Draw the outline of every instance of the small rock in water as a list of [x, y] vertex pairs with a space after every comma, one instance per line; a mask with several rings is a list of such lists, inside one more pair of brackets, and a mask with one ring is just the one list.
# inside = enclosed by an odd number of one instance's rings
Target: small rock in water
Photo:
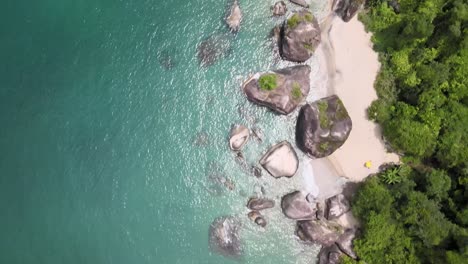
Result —
[[252, 210], [258, 211], [266, 209], [272, 208], [276, 205], [275, 204], [274, 200], [263, 198], [257, 198], [251, 197], [253, 198], [250, 198], [247, 204], [247, 207]]
[[285, 3], [283, 2], [285, 1], [278, 1], [280, 2], [276, 2], [272, 8], [273, 14], [275, 16], [280, 16], [284, 15], [287, 11], [287, 8]]
[[252, 130], [252, 136], [260, 142], [264, 141], [263, 140], [263, 132], [260, 128], [256, 127], [255, 126]]
[[158, 60], [161, 65], [167, 70], [170, 70], [175, 67], [175, 59], [174, 61], [173, 56], [170, 55], [168, 51], [163, 51], [158, 54]]
[[262, 176], [262, 172], [261, 168], [257, 167], [258, 166], [253, 166], [252, 169], [253, 175], [258, 178], [260, 178]]
[[231, 149], [231, 150], [238, 151], [242, 149], [242, 148], [247, 142], [249, 138], [250, 133], [248, 128], [242, 125], [235, 125], [231, 130], [230, 134], [229, 145]]
[[230, 11], [228, 17], [226, 18], [226, 22], [232, 32], [236, 32], [239, 30], [241, 21], [242, 19], [242, 13], [237, 0], [234, 0], [234, 2], [230, 9]]
[[248, 213], [248, 218], [254, 222], [258, 225], [264, 227], [265, 227], [267, 223], [263, 216], [262, 216], [260, 212], [256, 211], [252, 211]]

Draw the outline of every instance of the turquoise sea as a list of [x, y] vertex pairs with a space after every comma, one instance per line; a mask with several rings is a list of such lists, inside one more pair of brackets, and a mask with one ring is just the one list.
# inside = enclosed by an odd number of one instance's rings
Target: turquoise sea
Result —
[[[237, 263], [209, 251], [208, 228], [214, 217], [233, 214], [243, 220], [242, 237], [246, 254], [239, 263], [313, 263], [318, 248], [301, 245], [294, 236], [294, 223], [283, 217], [278, 206], [266, 213], [267, 227], [263, 229], [249, 222], [245, 205], [249, 197], [262, 192], [278, 201], [282, 195], [303, 185], [301, 174], [291, 179], [274, 180], [265, 173], [261, 180], [253, 176], [228, 148], [227, 138], [231, 125], [238, 123], [262, 129], [264, 136], [263, 143], [251, 139], [243, 153], [249, 165], [255, 164], [270, 145], [285, 139], [293, 141], [296, 113], [288, 117], [277, 115], [247, 102], [239, 87], [250, 74], [288, 65], [275, 59], [268, 36], [272, 27], [282, 21], [271, 17], [270, 5], [275, 1], [239, 0], [244, 16], [239, 34], [231, 34], [222, 22], [229, 2], [217, 0], [113, 0], [76, 1], [68, 0], [4, 0], [0, 9], [0, 192], [0, 263], [13, 264], [42, 263], [46, 264], [121, 263]], [[228, 45], [227, 54], [210, 67], [201, 67], [197, 58], [197, 46], [211, 34]], [[323, 15], [326, 1], [312, 1], [312, 11], [319, 16]], [[234, 191], [226, 188], [218, 179], [227, 179], [235, 185]], [[317, 71], [316, 60], [311, 58], [313, 72]], [[313, 83], [311, 97], [315, 96]]]

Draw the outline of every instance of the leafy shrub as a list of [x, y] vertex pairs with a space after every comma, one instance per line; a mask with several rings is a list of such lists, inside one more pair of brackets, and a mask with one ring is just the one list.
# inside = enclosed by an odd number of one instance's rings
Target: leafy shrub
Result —
[[271, 91], [277, 88], [277, 75], [273, 73], [268, 73], [270, 74], [264, 74], [258, 79], [259, 87], [263, 90]]

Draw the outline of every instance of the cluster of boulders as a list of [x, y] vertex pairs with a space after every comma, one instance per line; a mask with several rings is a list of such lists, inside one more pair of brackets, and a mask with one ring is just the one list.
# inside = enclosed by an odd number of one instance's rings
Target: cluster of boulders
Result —
[[[282, 115], [289, 115], [302, 105], [296, 122], [296, 143], [298, 148], [311, 158], [322, 158], [330, 155], [345, 143], [352, 129], [352, 122], [342, 101], [334, 95], [309, 103], [304, 103], [310, 91], [310, 66], [302, 64], [281, 69], [256, 73], [243, 84], [242, 89], [248, 100]], [[296, 235], [305, 242], [322, 245], [318, 264], [338, 263], [343, 254], [357, 260], [352, 243], [358, 229], [356, 225], [341, 219], [353, 217], [350, 211], [349, 195], [339, 194], [320, 202], [310, 194], [298, 190], [282, 196], [280, 208], [286, 217], [296, 221]], [[304, 0], [289, 0], [295, 4], [301, 6], [301, 10], [292, 12], [279, 27], [274, 29], [279, 55], [285, 60], [302, 63], [310, 59], [321, 40], [321, 31], [316, 18], [307, 9], [309, 4]], [[293, 177], [298, 170], [299, 162], [295, 149], [289, 142], [284, 141], [271, 146], [259, 160], [259, 164], [274, 178]], [[223, 255], [231, 257], [238, 257], [243, 253], [239, 236], [239, 221], [231, 217], [223, 217], [215, 220], [210, 227], [210, 243], [213, 249]], [[250, 197], [247, 203], [248, 212], [247, 217], [258, 226], [266, 228], [267, 220], [262, 212], [275, 207], [275, 201], [267, 197]], [[242, 149], [253, 135], [261, 140], [254, 130], [250, 131], [245, 125], [233, 125], [229, 135], [229, 148], [236, 153], [236, 159], [243, 161]], [[336, 0], [332, 10], [345, 21], [349, 21], [356, 13], [361, 5], [362, 0]], [[238, 31], [242, 16], [237, 0], [235, 0], [226, 19], [227, 24], [232, 32]], [[284, 1], [279, 1], [273, 5], [271, 9], [274, 16], [285, 16], [289, 9]], [[256, 177], [262, 176], [262, 169], [258, 166], [249, 167]]]

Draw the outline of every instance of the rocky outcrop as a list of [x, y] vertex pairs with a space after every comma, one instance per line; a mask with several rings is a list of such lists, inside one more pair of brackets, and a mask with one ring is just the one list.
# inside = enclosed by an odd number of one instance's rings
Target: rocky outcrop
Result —
[[283, 177], [290, 177], [294, 176], [297, 171], [299, 164], [298, 158], [296, 153], [289, 142], [284, 141], [271, 147], [263, 156], [259, 162], [272, 176], [276, 178]]
[[265, 198], [250, 198], [247, 204], [247, 206], [249, 209], [259, 211], [265, 209], [273, 208], [275, 205], [275, 204], [274, 200], [269, 199]]
[[272, 8], [273, 15], [276, 16], [281, 16], [285, 15], [287, 11], [287, 7], [283, 0], [278, 2], [276, 2]]
[[309, 220], [305, 221], [297, 221], [297, 235], [303, 240], [304, 240], [319, 244], [323, 246], [329, 246], [334, 244], [338, 239], [342, 233], [341, 227], [331, 222], [320, 221], [316, 220]]
[[334, 12], [344, 21], [347, 22], [351, 20], [356, 14], [364, 3], [366, 1], [362, 0], [335, 0], [333, 8]]
[[287, 19], [283, 25], [280, 44], [280, 52], [282, 57], [287, 60], [295, 62], [304, 62], [310, 58], [321, 41], [321, 31], [317, 19], [309, 11], [303, 10], [304, 11], [297, 12]]
[[[197, 48], [197, 56], [202, 67], [203, 66], [210, 66], [214, 64], [217, 60], [225, 56], [230, 51], [231, 47], [230, 37], [223, 34], [215, 34], [208, 37], [201, 42]], [[232, 34], [226, 33], [228, 36]]]
[[232, 150], [236, 151], [240, 151], [244, 145], [245, 145], [249, 138], [250, 133], [248, 128], [242, 125], [235, 125], [231, 130], [230, 134], [229, 145], [231, 149]]
[[315, 158], [320, 158], [328, 156], [342, 146], [347, 139], [352, 129], [352, 122], [345, 107], [339, 98], [334, 95], [303, 106], [298, 116], [296, 128], [296, 139], [298, 147], [309, 156]]
[[209, 233], [209, 241], [210, 247], [213, 251], [218, 253], [224, 256], [234, 258], [239, 258], [242, 254], [241, 240], [239, 236], [240, 226], [239, 222], [231, 216], [224, 216], [218, 218], [214, 220], [210, 226]]
[[295, 110], [305, 99], [308, 96], [310, 88], [310, 66], [306, 65], [297, 65], [299, 66], [290, 67], [263, 74], [258, 73], [244, 83], [243, 90], [249, 100], [260, 105], [268, 107], [274, 111], [283, 114], [288, 114]]
[[262, 227], [265, 227], [267, 224], [266, 220], [264, 218], [261, 214], [260, 212], [256, 211], [252, 211], [248, 213], [248, 218], [254, 222], [258, 225]]
[[340, 236], [336, 243], [339, 249], [344, 253], [350, 257], [357, 260], [357, 256], [353, 249], [353, 243], [352, 243], [356, 235], [356, 229], [348, 229]]
[[309, 203], [306, 199], [306, 195], [300, 191], [296, 191], [291, 193], [287, 194], [282, 198], [281, 205], [282, 210], [285, 216], [291, 219], [298, 220], [309, 220], [315, 218], [316, 209], [316, 205]]
[[340, 251], [336, 244], [334, 244], [328, 247], [322, 247], [322, 248], [319, 253], [318, 260], [317, 264], [338, 264], [341, 262], [340, 260], [343, 253]]
[[229, 15], [227, 16], [226, 21], [227, 24], [232, 32], [236, 32], [239, 30], [241, 21], [242, 19], [242, 13], [237, 0], [234, 0], [234, 2], [230, 9]]
[[309, 6], [305, 0], [290, 0], [290, 2], [291, 2], [298, 5], [303, 7], [308, 8]]
[[327, 199], [326, 203], [327, 207], [326, 212], [326, 218], [329, 220], [337, 219], [338, 218], [350, 210], [350, 204], [343, 194], [339, 194], [337, 195], [332, 197], [328, 199]]

